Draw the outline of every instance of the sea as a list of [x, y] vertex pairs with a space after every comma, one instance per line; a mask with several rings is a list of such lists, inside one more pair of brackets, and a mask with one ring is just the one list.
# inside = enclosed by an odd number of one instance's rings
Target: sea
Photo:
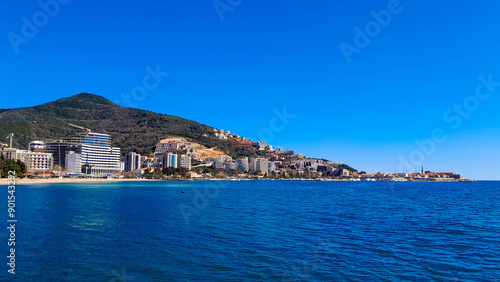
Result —
[[4, 219], [0, 233], [1, 259], [0, 280], [5, 281], [500, 281], [500, 182], [489, 181], [445, 183], [397, 182], [285, 181], [157, 181], [16, 185], [15, 217], [15, 274], [10, 274], [8, 240], [12, 235], [7, 227], [7, 187], [2, 191], [1, 202]]

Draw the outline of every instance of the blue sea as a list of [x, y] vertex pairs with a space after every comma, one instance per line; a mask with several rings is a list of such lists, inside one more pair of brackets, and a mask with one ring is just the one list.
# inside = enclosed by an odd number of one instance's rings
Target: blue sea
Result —
[[2, 195], [5, 221], [0, 233], [3, 262], [0, 277], [2, 281], [331, 281], [500, 281], [500, 182], [448, 183], [278, 181], [165, 181], [161, 182], [134, 182], [18, 185], [16, 195], [16, 275], [9, 274], [7, 264], [7, 188]]

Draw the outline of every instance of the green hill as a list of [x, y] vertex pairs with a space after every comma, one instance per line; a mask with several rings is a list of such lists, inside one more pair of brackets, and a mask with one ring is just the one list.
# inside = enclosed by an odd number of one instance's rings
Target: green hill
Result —
[[151, 153], [156, 143], [168, 135], [174, 135], [188, 138], [208, 147], [216, 147], [234, 156], [236, 151], [229, 141], [219, 139], [214, 136], [213, 128], [194, 121], [174, 116], [160, 114], [149, 111], [119, 106], [103, 97], [95, 94], [82, 93], [73, 96], [36, 106], [16, 109], [2, 109], [0, 116], [32, 118], [34, 120], [28, 120], [5, 118], [0, 118], [0, 138], [5, 138], [9, 133], [14, 133], [13, 146], [20, 148], [27, 148], [28, 143], [33, 140], [55, 139], [73, 135], [80, 130], [67, 125], [71, 123], [90, 128], [94, 132], [111, 134], [113, 146], [121, 147], [122, 154], [133, 151], [143, 154]]
[[[212, 127], [175, 116], [166, 115], [133, 108], [127, 108], [116, 104], [101, 96], [87, 93], [81, 93], [37, 106], [14, 109], [0, 109], [0, 138], [4, 138], [10, 133], [14, 133], [13, 146], [22, 149], [26, 149], [30, 141], [62, 138], [74, 135], [82, 130], [69, 126], [70, 123], [89, 128], [94, 132], [110, 134], [112, 138], [112, 145], [121, 148], [122, 155], [133, 151], [145, 155], [153, 152], [154, 147], [158, 141], [172, 135], [186, 138], [210, 148], [216, 147], [234, 158], [247, 156], [266, 155], [265, 151], [258, 151], [253, 147], [236, 145], [227, 140], [223, 140], [216, 138]], [[350, 170], [355, 171], [352, 167], [345, 166]], [[2, 144], [8, 140], [3, 139]]]

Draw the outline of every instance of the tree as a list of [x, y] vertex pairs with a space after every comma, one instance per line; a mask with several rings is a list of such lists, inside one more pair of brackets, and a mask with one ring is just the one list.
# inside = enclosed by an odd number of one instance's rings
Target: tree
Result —
[[3, 154], [1, 159], [0, 157], [0, 168], [1, 176], [4, 177], [8, 177], [9, 173], [9, 171], [15, 171], [15, 176], [18, 177], [22, 177], [25, 175], [26, 171], [26, 166], [22, 161], [18, 160], [7, 159], [3, 158]]
[[62, 170], [62, 167], [58, 165], [56, 165], [53, 167], [53, 171], [56, 171], [60, 174]]

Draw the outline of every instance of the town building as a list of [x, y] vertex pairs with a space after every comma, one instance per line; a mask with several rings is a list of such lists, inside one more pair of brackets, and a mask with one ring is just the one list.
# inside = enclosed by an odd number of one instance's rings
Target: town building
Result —
[[44, 142], [40, 140], [34, 140], [36, 141], [31, 141], [28, 146], [28, 150], [32, 152], [43, 152], [44, 148]]
[[125, 172], [133, 171], [141, 168], [141, 155], [134, 152], [131, 152], [127, 154], [126, 153], [124, 163], [125, 161], [124, 170]]
[[31, 173], [43, 173], [51, 171], [53, 168], [53, 158], [51, 153], [34, 152], [24, 151], [23, 156], [23, 161], [26, 165], [27, 171]]
[[238, 164], [238, 168], [236, 168], [245, 172], [249, 171], [249, 162], [248, 158], [239, 158], [241, 159], [237, 159], [236, 162]]
[[254, 158], [256, 159], [251, 159], [250, 171], [266, 173], [270, 172], [269, 171], [269, 161], [265, 158]]
[[239, 165], [238, 163], [228, 162], [229, 163], [225, 163], [225, 168], [226, 172], [228, 170], [237, 170]]
[[24, 153], [28, 152], [28, 151], [15, 148], [3, 148], [0, 150], [0, 154], [2, 154], [4, 158], [9, 159], [15, 160], [19, 160], [23, 161], [23, 157]]
[[257, 144], [258, 149], [261, 150], [265, 150], [265, 149], [267, 145], [266, 141], [258, 141]]
[[188, 168], [186, 169], [191, 170], [191, 157], [185, 155], [181, 155], [179, 159], [179, 161], [180, 167], [184, 168]]
[[165, 153], [167, 154], [163, 154], [160, 159], [161, 159], [160, 167], [164, 168], [171, 167], [177, 168], [178, 166], [178, 156], [177, 154], [169, 153]]
[[65, 160], [65, 171], [69, 171], [72, 174], [81, 174], [82, 172], [82, 165], [81, 154], [77, 153], [74, 152], [76, 151], [69, 151], [66, 153]]

